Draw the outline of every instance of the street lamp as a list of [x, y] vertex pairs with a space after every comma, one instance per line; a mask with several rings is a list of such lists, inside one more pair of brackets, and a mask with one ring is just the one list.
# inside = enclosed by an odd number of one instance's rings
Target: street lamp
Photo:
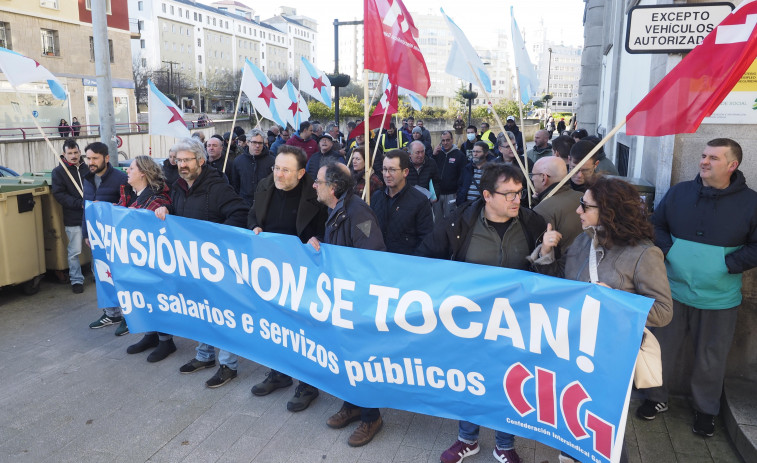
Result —
[[[338, 62], [339, 53], [338, 38], [338, 27], [345, 25], [363, 25], [363, 20], [349, 21], [339, 21], [338, 19], [334, 19], [333, 26], [334, 24], [334, 52], [335, 56], [334, 61], [334, 76], [338, 76], [338, 79], [330, 80], [335, 89], [334, 94], [335, 121], [338, 127], [339, 123], [339, 88], [348, 85], [350, 80], [349, 75], [339, 75]], [[368, 81], [363, 84], [368, 85]]]
[[[551, 47], [547, 49], [549, 53], [548, 70], [547, 91], [547, 95], [550, 95], [550, 87], [551, 69], [552, 49]], [[545, 114], [549, 112], [549, 108], [551, 100], [551, 97], [547, 102], [547, 107], [545, 113]]]

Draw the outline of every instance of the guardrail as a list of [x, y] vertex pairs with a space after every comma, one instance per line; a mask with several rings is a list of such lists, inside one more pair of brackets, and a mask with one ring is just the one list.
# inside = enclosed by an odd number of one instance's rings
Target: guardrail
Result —
[[[68, 126], [45, 126], [41, 127], [45, 135], [50, 138], [62, 138], [84, 136], [99, 136], [100, 132], [100, 125], [82, 125], [74, 127]], [[0, 128], [0, 140], [36, 139], [43, 138], [36, 126], [30, 127], [22, 127]], [[147, 133], [149, 129], [149, 123], [138, 123], [115, 123], [115, 130], [117, 134]], [[213, 125], [213, 121], [209, 119], [202, 119], [191, 121], [185, 121], [186, 126], [190, 129], [206, 127]]]

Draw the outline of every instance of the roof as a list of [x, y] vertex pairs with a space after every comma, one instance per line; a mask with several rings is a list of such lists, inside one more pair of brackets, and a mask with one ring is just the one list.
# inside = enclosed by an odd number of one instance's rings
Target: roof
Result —
[[276, 28], [262, 21], [260, 22], [226, 11], [191, 0], [174, 0], [175, 2], [194, 7], [236, 20], [259, 26], [277, 32], [281, 32]]

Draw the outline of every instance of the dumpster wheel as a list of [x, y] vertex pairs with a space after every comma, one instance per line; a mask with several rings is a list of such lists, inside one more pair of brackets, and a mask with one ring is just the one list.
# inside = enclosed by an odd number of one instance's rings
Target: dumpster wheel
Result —
[[38, 276], [22, 284], [22, 290], [25, 295], [34, 295], [39, 291], [40, 287], [40, 283], [42, 279], [42, 275], [38, 275]]

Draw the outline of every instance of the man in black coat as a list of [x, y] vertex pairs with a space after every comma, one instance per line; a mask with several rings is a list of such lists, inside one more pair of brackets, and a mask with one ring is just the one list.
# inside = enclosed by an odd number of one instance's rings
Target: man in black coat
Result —
[[253, 204], [255, 192], [260, 182], [271, 174], [271, 170], [274, 164], [274, 157], [265, 146], [265, 139], [261, 130], [257, 129], [252, 129], [246, 149], [234, 160], [234, 167], [232, 171], [231, 183], [235, 190], [249, 205]]
[[[201, 143], [196, 138], [186, 138], [174, 145], [180, 178], [176, 181], [171, 190], [171, 206], [158, 208], [155, 212], [156, 216], [163, 220], [168, 213], [183, 217], [240, 227], [244, 227], [248, 207], [244, 201], [224, 179], [219, 171], [208, 166], [205, 161], [205, 151]], [[221, 367], [205, 384], [210, 388], [220, 387], [237, 376], [238, 359], [235, 354], [219, 349], [218, 359]], [[198, 343], [196, 356], [180, 368], [180, 372], [186, 374], [215, 366], [215, 348], [205, 343]]]
[[[257, 234], [263, 231], [298, 236], [302, 242], [317, 241], [323, 237], [326, 218], [326, 208], [318, 202], [313, 186], [313, 181], [306, 172], [307, 157], [303, 149], [290, 145], [281, 145], [276, 156], [273, 173], [260, 183], [255, 194], [255, 200], [247, 218], [247, 227]], [[257, 396], [265, 396], [278, 389], [290, 386], [293, 382], [291, 377], [271, 368], [264, 381], [253, 386], [251, 393]], [[319, 390], [304, 382], [300, 381], [293, 398], [287, 403], [287, 410], [297, 412], [306, 409], [319, 394]]]
[[168, 158], [163, 161], [162, 168], [166, 183], [165, 183], [170, 189], [174, 183], [178, 180], [179, 176], [178, 170], [178, 166], [175, 161], [176, 157], [176, 153], [172, 147], [169, 151]]
[[[69, 278], [73, 293], [83, 293], [83, 284], [84, 280], [79, 259], [82, 249], [82, 221], [84, 208], [83, 189], [83, 179], [89, 171], [81, 156], [80, 148], [74, 139], [70, 138], [65, 140], [61, 157], [63, 164], [56, 167], [52, 172], [52, 195], [60, 203], [62, 208], [65, 232], [68, 240], [67, 249], [67, 254], [69, 269]], [[65, 174], [67, 169], [71, 175]]]
[[416, 254], [416, 249], [427, 235], [432, 231], [433, 223], [430, 204], [428, 198], [414, 187], [407, 184], [406, 179], [409, 172], [410, 163], [409, 156], [404, 150], [395, 149], [385, 153], [383, 161], [383, 174], [386, 187], [374, 193], [371, 199], [371, 208], [376, 214], [388, 252], [412, 255]]
[[419, 186], [431, 192], [432, 183], [435, 191], [439, 191], [439, 179], [438, 166], [430, 157], [426, 156], [425, 145], [420, 141], [416, 140], [408, 144], [411, 163], [407, 179], [408, 183], [413, 186]]
[[438, 200], [434, 205], [434, 211], [435, 219], [438, 220], [448, 217], [451, 212], [455, 207], [458, 186], [463, 170], [467, 163], [466, 155], [453, 143], [452, 132], [448, 130], [441, 132], [441, 142], [434, 151], [432, 158], [436, 161], [440, 178], [439, 189], [436, 193]]

